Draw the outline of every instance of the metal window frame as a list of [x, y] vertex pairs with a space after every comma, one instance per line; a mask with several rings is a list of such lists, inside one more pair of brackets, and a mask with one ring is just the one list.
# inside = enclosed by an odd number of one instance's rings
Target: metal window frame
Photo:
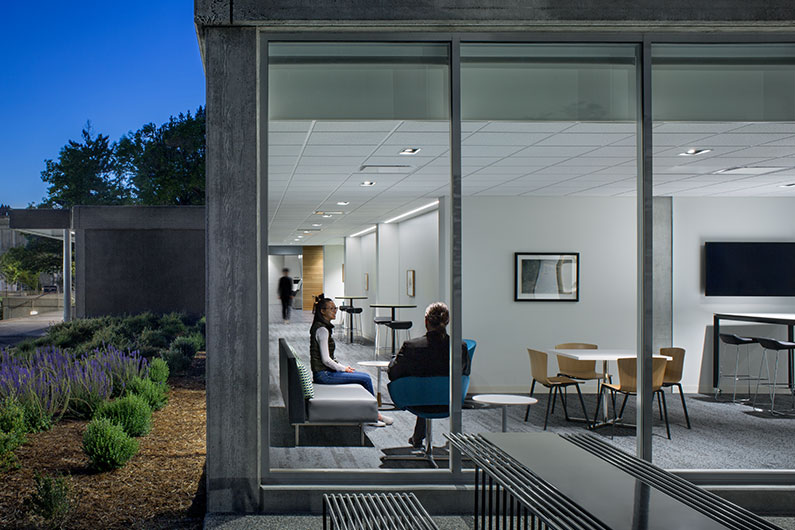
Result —
[[[549, 32], [534, 31], [482, 32], [455, 31], [445, 32], [380, 32], [280, 31], [265, 27], [258, 27], [257, 50], [258, 143], [260, 147], [258, 158], [260, 197], [260, 215], [267, 219], [267, 92], [268, 46], [270, 42], [393, 42], [444, 43], [448, 45], [451, 152], [451, 206], [447, 212], [451, 228], [450, 254], [452, 375], [460, 375], [461, 313], [462, 280], [461, 275], [461, 172], [460, 49], [462, 44], [479, 43], [554, 44], [626, 44], [636, 46], [637, 158], [638, 170], [637, 191], [637, 275], [638, 279], [637, 308], [638, 350], [646, 354], [639, 356], [638, 378], [641, 383], [637, 416], [637, 456], [649, 462], [652, 458], [652, 422], [651, 363], [653, 322], [652, 307], [652, 167], [651, 58], [652, 46], [660, 44], [795, 44], [795, 32], [784, 32], [779, 26], [768, 32], [755, 31], [750, 27], [716, 33], [629, 30], [625, 32], [592, 30]], [[261, 390], [260, 461], [261, 483], [270, 487], [281, 485], [430, 485], [461, 485], [470, 483], [472, 472], [461, 469], [461, 454], [454, 450], [447, 469], [431, 470], [367, 469], [270, 469], [270, 436], [268, 387], [269, 359], [267, 324], [267, 263], [260, 260], [259, 310], [260, 332], [260, 384]], [[776, 484], [795, 478], [795, 470], [710, 470], [695, 469], [672, 471], [701, 484]], [[451, 399], [450, 431], [459, 433], [461, 426], [461, 406]], [[267, 241], [267, 223], [259, 227], [260, 242]], [[461, 392], [454, 376], [450, 395]]]

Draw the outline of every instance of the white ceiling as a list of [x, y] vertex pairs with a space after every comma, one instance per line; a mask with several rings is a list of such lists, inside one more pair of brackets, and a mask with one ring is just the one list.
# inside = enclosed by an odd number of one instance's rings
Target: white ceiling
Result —
[[[449, 134], [447, 122], [399, 121], [302, 121], [269, 121], [268, 186], [269, 243], [273, 245], [313, 245], [341, 243], [342, 238], [436, 199], [449, 191]], [[464, 196], [575, 196], [608, 197], [634, 196], [636, 184], [635, 123], [533, 122], [462, 122], [462, 191]], [[685, 197], [794, 197], [795, 187], [779, 187], [795, 182], [795, 123], [711, 122], [660, 122], [654, 126], [654, 195]], [[363, 165], [408, 165], [391, 173], [361, 170]], [[708, 153], [696, 156], [678, 155], [690, 147], [713, 149]], [[400, 150], [411, 146], [422, 150], [416, 155], [399, 155]], [[343, 211], [342, 215], [323, 218], [314, 211]], [[720, 173], [716, 171], [741, 167], [764, 168]], [[320, 231], [303, 235], [303, 229], [316, 229], [312, 223], [321, 223]], [[376, 181], [373, 187], [359, 186], [365, 180]], [[349, 201], [350, 205], [338, 206], [336, 201]]]

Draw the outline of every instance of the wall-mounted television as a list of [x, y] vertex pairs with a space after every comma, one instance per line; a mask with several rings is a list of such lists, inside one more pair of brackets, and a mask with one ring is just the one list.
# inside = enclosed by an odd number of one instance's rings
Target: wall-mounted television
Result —
[[795, 296], [795, 242], [705, 242], [705, 296]]

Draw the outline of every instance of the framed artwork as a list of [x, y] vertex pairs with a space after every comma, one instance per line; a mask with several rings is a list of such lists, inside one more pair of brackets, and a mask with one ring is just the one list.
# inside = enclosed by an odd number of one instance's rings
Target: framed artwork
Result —
[[369, 289], [369, 275], [368, 273], [364, 273], [364, 291], [368, 291]]
[[515, 301], [566, 301], [575, 302], [579, 300], [579, 253], [544, 253], [516, 252], [515, 257], [515, 279], [514, 283]]
[[407, 279], [406, 283], [407, 287], [407, 295], [411, 297], [415, 297], [415, 270], [409, 269], [407, 272]]

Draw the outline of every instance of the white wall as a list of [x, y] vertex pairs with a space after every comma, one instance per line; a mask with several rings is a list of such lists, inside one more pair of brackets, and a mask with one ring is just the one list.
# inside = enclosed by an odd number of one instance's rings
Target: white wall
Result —
[[[438, 217], [438, 211], [433, 211], [399, 223], [399, 242], [400, 252], [397, 279], [399, 294], [399, 302], [409, 304], [417, 304], [417, 309], [402, 309], [399, 313], [400, 320], [411, 320], [414, 324], [411, 333], [412, 338], [425, 334], [424, 321], [424, 310], [431, 303], [438, 300], [439, 286]], [[415, 271], [415, 297], [409, 297], [407, 293], [407, 272], [410, 268]]]
[[[602, 347], [636, 348], [636, 207], [635, 198], [464, 197], [462, 205], [463, 262], [462, 268], [463, 336], [478, 342], [472, 370], [470, 392], [528, 392], [531, 379], [527, 348], [548, 349], [561, 342], [592, 342]], [[514, 302], [514, 252], [580, 252], [580, 302]], [[550, 359], [548, 373], [557, 373], [556, 360]], [[595, 391], [595, 387], [586, 386], [584, 390]]]
[[[328, 297], [334, 299], [334, 297], [344, 295], [344, 285], [342, 281], [342, 267], [344, 255], [344, 245], [326, 245], [324, 248], [324, 294]], [[344, 313], [338, 311], [338, 317], [335, 323], [339, 322]], [[341, 306], [342, 300], [334, 300], [339, 305]], [[306, 308], [308, 311], [312, 308]]]
[[[683, 382], [686, 392], [710, 392], [712, 388], [712, 331], [713, 313], [720, 312], [795, 312], [795, 297], [705, 297], [703, 281], [703, 250], [705, 241], [795, 241], [795, 199], [783, 198], [673, 198], [673, 344], [687, 350]], [[721, 322], [721, 331], [782, 338], [786, 338], [785, 326], [774, 326]], [[722, 348], [724, 367], [733, 366], [735, 350]], [[758, 360], [752, 360], [753, 370], [758, 370]], [[756, 359], [761, 355], [759, 349], [755, 347]], [[732, 383], [728, 381], [724, 383], [724, 389]]]

